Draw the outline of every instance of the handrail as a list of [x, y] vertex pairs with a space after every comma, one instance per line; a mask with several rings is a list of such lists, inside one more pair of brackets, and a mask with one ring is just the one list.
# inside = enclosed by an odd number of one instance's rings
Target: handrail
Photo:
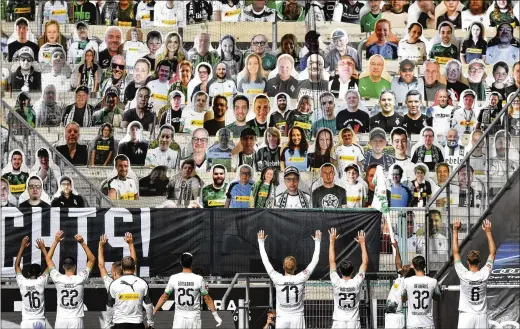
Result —
[[234, 286], [237, 282], [239, 278], [243, 276], [248, 277], [252, 276], [259, 277], [264, 277], [269, 275], [266, 273], [236, 273], [231, 282], [223, 297], [222, 298], [222, 305], [226, 305], [225, 303], [231, 292]]
[[[47, 148], [53, 152], [54, 156], [59, 158], [62, 163], [64, 163], [67, 169], [71, 169], [79, 178], [87, 183], [89, 187], [91, 192], [94, 191], [94, 195], [98, 198], [105, 201], [110, 207], [114, 207], [113, 203], [107, 196], [103, 194], [99, 188], [94, 186], [81, 172], [72, 164], [54, 147], [35, 129], [28, 124], [25, 120], [2, 99], [2, 106], [9, 111], [8, 115], [12, 115], [26, 128], [33, 134], [42, 141], [42, 142]], [[101, 205], [99, 201], [97, 205]]]
[[[454, 179], [458, 173], [461, 168], [466, 165], [467, 162], [470, 158], [476, 148], [490, 133], [494, 127], [498, 124], [498, 120], [495, 120], [489, 125], [482, 135], [469, 152], [467, 152], [463, 159], [453, 172], [451, 172], [449, 177], [441, 187], [430, 199], [429, 203], [426, 208], [429, 209], [444, 190]], [[511, 103], [520, 93], [520, 89], [517, 90], [513, 97], [510, 98], [510, 100], [504, 107], [496, 116], [496, 118], [502, 117], [502, 115], [506, 114]], [[507, 127], [505, 127], [506, 131], [506, 137], [507, 137]], [[506, 170], [508, 167], [506, 165]], [[506, 138], [506, 142], [508, 139]], [[508, 152], [505, 153], [508, 154]]]

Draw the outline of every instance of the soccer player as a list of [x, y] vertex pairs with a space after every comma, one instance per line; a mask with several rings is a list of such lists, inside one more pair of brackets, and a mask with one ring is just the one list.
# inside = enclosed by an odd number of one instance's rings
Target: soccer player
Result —
[[153, 306], [148, 285], [144, 280], [134, 275], [135, 271], [135, 262], [132, 257], [126, 256], [121, 260], [123, 275], [111, 283], [108, 291], [107, 310], [108, 319], [113, 318], [114, 325], [113, 329], [144, 329], [143, 320], [143, 307], [146, 312], [147, 318], [147, 328], [154, 327], [153, 314]]
[[392, 329], [398, 329], [405, 328], [405, 318], [402, 309], [402, 297], [401, 299], [404, 279], [414, 275], [415, 271], [408, 265], [403, 266], [398, 248], [398, 244], [395, 240], [392, 244], [395, 249], [395, 263], [398, 275], [398, 277], [393, 284], [387, 299], [385, 310], [385, 328]]
[[258, 240], [261, 258], [265, 268], [276, 288], [276, 309], [277, 313], [276, 324], [276, 329], [301, 329], [305, 328], [304, 310], [305, 288], [305, 284], [314, 270], [319, 260], [320, 244], [322, 233], [317, 229], [313, 238], [315, 242], [315, 248], [311, 262], [305, 270], [295, 275], [296, 265], [296, 260], [294, 256], [289, 256], [284, 259], [283, 266], [285, 273], [284, 275], [275, 271], [273, 267], [270, 263], [266, 252], [264, 243], [267, 236], [263, 230], [258, 231]]
[[[45, 328], [45, 317], [44, 313], [45, 309], [45, 301], [44, 290], [48, 281], [48, 269], [40, 275], [41, 269], [40, 264], [31, 264], [29, 271], [29, 278], [24, 277], [20, 265], [24, 249], [30, 245], [30, 238], [26, 235], [21, 243], [21, 245], [15, 263], [16, 279], [22, 298], [22, 321], [19, 327], [23, 329], [36, 328]], [[54, 248], [50, 249], [51, 257], [54, 252]], [[45, 248], [44, 248], [44, 254], [48, 253]]]
[[485, 266], [479, 269], [481, 260], [479, 250], [470, 250], [467, 255], [467, 262], [469, 270], [465, 268], [461, 261], [461, 257], [459, 253], [458, 238], [458, 232], [461, 227], [461, 222], [457, 219], [453, 225], [453, 254], [456, 272], [460, 280], [459, 317], [458, 324], [458, 328], [488, 328], [486, 287], [489, 275], [490, 275], [496, 254], [496, 249], [491, 230], [491, 222], [488, 220], [484, 220], [482, 227], [485, 232], [488, 241], [489, 255]]
[[158, 311], [173, 292], [175, 296], [175, 314], [172, 328], [190, 328], [194, 329], [201, 328], [201, 324], [200, 295], [204, 296], [204, 300], [211, 311], [217, 323], [217, 327], [221, 325], [222, 321], [217, 312], [214, 303], [207, 290], [207, 285], [203, 277], [193, 273], [192, 269], [193, 255], [186, 252], [181, 255], [180, 261], [182, 268], [182, 272], [171, 276], [164, 292], [157, 303], [154, 310], [154, 314]]
[[360, 294], [361, 286], [364, 280], [366, 271], [368, 264], [368, 255], [365, 243], [365, 231], [358, 231], [358, 238], [354, 240], [361, 246], [362, 254], [362, 263], [356, 276], [352, 278], [352, 274], [354, 270], [353, 264], [348, 259], [341, 262], [339, 268], [342, 277], [339, 276], [337, 271], [335, 251], [335, 242], [339, 236], [335, 228], [329, 229], [329, 238], [330, 242], [329, 249], [329, 256], [330, 276], [333, 287], [334, 303], [333, 323], [332, 328], [340, 328], [357, 329], [361, 328], [360, 323], [359, 308]]
[[[50, 275], [56, 287], [57, 293], [57, 302], [58, 302], [55, 328], [72, 329], [82, 329], [84, 312], [83, 302], [84, 286], [95, 263], [95, 257], [89, 248], [81, 235], [77, 234], [75, 238], [85, 251], [87, 258], [86, 268], [77, 275], [73, 274], [76, 272], [76, 261], [71, 257], [65, 257], [63, 260], [63, 269], [66, 271], [64, 275], [57, 270], [53, 261], [51, 251], [46, 256], [44, 251], [45, 247], [42, 240], [38, 238], [38, 244], [45, 257], [47, 265], [50, 270]], [[56, 245], [63, 240], [63, 231], [58, 231], [55, 236], [55, 240], [51, 249], [53, 251], [52, 247], [56, 248]]]
[[434, 324], [432, 312], [433, 307], [433, 298], [437, 299], [440, 295], [440, 290], [436, 279], [426, 276], [425, 273], [426, 262], [424, 256], [418, 255], [412, 259], [412, 267], [415, 271], [415, 276], [410, 277], [405, 279], [403, 282], [402, 294], [401, 294], [403, 303], [407, 302], [406, 328], [434, 328]]
[[[99, 272], [108, 293], [110, 284], [115, 280], [122, 276], [123, 272], [122, 270], [121, 261], [117, 261], [112, 263], [111, 270], [109, 276], [105, 268], [104, 249], [104, 245], [108, 242], [108, 238], [106, 234], [105, 234], [100, 237], [98, 252], [98, 264]], [[130, 250], [130, 255], [137, 263], [137, 258], [135, 248], [133, 242], [133, 237], [131, 233], [127, 232], [126, 231], [124, 239], [128, 245]], [[105, 319], [106, 328], [109, 328], [113, 326], [112, 319], [107, 317]]]

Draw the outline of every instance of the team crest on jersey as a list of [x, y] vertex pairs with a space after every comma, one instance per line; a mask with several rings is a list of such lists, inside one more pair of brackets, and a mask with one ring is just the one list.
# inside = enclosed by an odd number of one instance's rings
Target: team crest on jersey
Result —
[[396, 125], [399, 125], [400, 121], [398, 117], [395, 122]]
[[394, 289], [398, 289], [399, 285], [398, 283], [394, 283], [393, 286]]

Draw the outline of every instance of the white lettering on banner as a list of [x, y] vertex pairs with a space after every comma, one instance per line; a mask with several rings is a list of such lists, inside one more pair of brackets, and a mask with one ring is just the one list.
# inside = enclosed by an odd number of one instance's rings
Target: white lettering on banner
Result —
[[[124, 240], [124, 236], [115, 236], [115, 218], [122, 218], [124, 222], [133, 222], [133, 218], [132, 214], [129, 210], [122, 208], [110, 208], [105, 214], [105, 233], [108, 237], [110, 246], [114, 248], [123, 248], [123, 257], [130, 256], [130, 252], [129, 248], [127, 244]], [[108, 269], [111, 268], [113, 262], [106, 262], [104, 266]]]
[[489, 326], [493, 328], [499, 329], [504, 328], [513, 328], [518, 329], [520, 328], [520, 324], [518, 322], [514, 321], [504, 321], [499, 323], [499, 322], [493, 320], [489, 320]]
[[[2, 209], [0, 212], [2, 216], [1, 223], [2, 230], [1, 235], [2, 233], [2, 240], [5, 244], [5, 218], [14, 218], [13, 223], [14, 227], [24, 227], [23, 217], [23, 213], [16, 208], [8, 207], [2, 207]], [[4, 276], [9, 276], [14, 277], [15, 273], [14, 266], [15, 260], [13, 260], [13, 267], [6, 268], [4, 263], [5, 255], [5, 245], [2, 245], [1, 251], [1, 260], [0, 260], [2, 268], [1, 275]], [[22, 262], [23, 264], [23, 257]]]
[[[50, 208], [50, 232], [48, 236], [42, 236], [42, 208], [32, 208], [32, 230], [31, 245], [33, 246], [31, 254], [31, 263], [36, 263], [41, 265], [41, 259], [42, 255], [40, 250], [34, 247], [36, 243], [36, 239], [41, 238], [44, 242], [47, 247], [51, 246], [55, 239], [55, 234], [60, 228], [60, 208]], [[60, 249], [58, 246], [55, 251], [53, 256], [53, 260], [55, 264], [59, 264], [60, 256]], [[46, 265], [41, 267], [45, 270]]]
[[[88, 225], [87, 220], [88, 222], [88, 217], [96, 218], [96, 208], [70, 208], [68, 214], [69, 217], [77, 217], [77, 234], [79, 234], [83, 237], [84, 241], [88, 244], [88, 230], [87, 232]], [[87, 258], [85, 253], [82, 247], [78, 245], [77, 251], [76, 264], [87, 264]], [[55, 210], [57, 208], [51, 208], [51, 211]], [[59, 208], [58, 210], [58, 216], [59, 214]], [[54, 233], [55, 231], [50, 230]]]
[[[143, 258], [148, 258], [149, 247], [151, 238], [151, 223], [150, 208], [141, 208], [141, 228], [142, 250]], [[139, 275], [142, 277], [149, 277], [149, 266], [141, 266]]]
[[[230, 300], [226, 308], [227, 311], [234, 311], [237, 309], [236, 305], [233, 300]], [[218, 310], [223, 310], [222, 305], [222, 300], [214, 300], [215, 308]]]

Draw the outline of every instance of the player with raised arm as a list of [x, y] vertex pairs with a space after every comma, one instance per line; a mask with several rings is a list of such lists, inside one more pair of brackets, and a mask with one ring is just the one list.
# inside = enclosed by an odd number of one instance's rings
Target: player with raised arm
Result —
[[[83, 329], [84, 306], [83, 302], [84, 286], [95, 263], [95, 257], [89, 248], [81, 235], [77, 234], [75, 237], [76, 241], [81, 245], [86, 254], [87, 258], [86, 268], [77, 275], [75, 275], [76, 269], [76, 261], [71, 257], [65, 257], [63, 261], [63, 269], [66, 271], [64, 275], [57, 270], [53, 261], [51, 252], [45, 255], [45, 247], [42, 240], [38, 238], [37, 242], [45, 256], [46, 262], [50, 270], [50, 275], [56, 287], [57, 293], [57, 313], [56, 317], [55, 328], [66, 329]], [[57, 231], [53, 247], [63, 240], [63, 231]]]
[[270, 263], [265, 248], [265, 240], [267, 237], [263, 229], [258, 232], [258, 240], [261, 258], [267, 272], [274, 284], [276, 289], [276, 328], [299, 329], [305, 328], [304, 310], [305, 288], [305, 284], [314, 270], [318, 262], [319, 258], [321, 235], [321, 231], [317, 230], [312, 238], [315, 242], [315, 250], [311, 262], [305, 270], [295, 275], [296, 265], [296, 260], [294, 256], [289, 256], [284, 259], [283, 266], [285, 273], [284, 275], [275, 271], [273, 267]]
[[412, 259], [412, 267], [415, 271], [415, 276], [407, 278], [403, 281], [403, 289], [401, 294], [403, 302], [407, 302], [407, 306], [406, 327], [409, 329], [414, 328], [431, 329], [435, 328], [432, 314], [433, 304], [433, 299], [440, 297], [440, 290], [436, 279], [429, 277], [425, 275], [426, 262], [424, 256], [418, 255]]
[[461, 222], [457, 219], [453, 225], [453, 242], [452, 244], [455, 270], [460, 280], [460, 287], [459, 310], [458, 328], [488, 328], [487, 303], [486, 291], [488, 278], [491, 272], [496, 254], [496, 249], [491, 230], [491, 222], [488, 220], [484, 220], [482, 227], [485, 232], [488, 241], [489, 255], [485, 266], [479, 269], [481, 258], [479, 250], [470, 250], [467, 255], [467, 263], [469, 270], [465, 268], [461, 261], [461, 257], [459, 253], [458, 236], [458, 232], [461, 227]]
[[145, 310], [147, 318], [147, 323], [146, 328], [153, 328], [154, 324], [153, 310], [153, 306], [150, 294], [148, 283], [135, 275], [135, 262], [132, 257], [126, 256], [121, 260], [123, 275], [111, 283], [108, 291], [107, 310], [107, 318], [113, 319], [114, 329], [145, 329], [143, 322], [144, 316], [143, 308]]
[[[98, 266], [100, 273], [100, 275], [107, 291], [108, 292], [110, 284], [115, 280], [122, 276], [123, 272], [122, 268], [121, 261], [117, 261], [112, 263], [111, 270], [109, 276], [105, 267], [104, 250], [104, 246], [108, 241], [108, 236], [104, 233], [100, 238], [98, 249]], [[130, 250], [130, 255], [137, 263], [137, 258], [135, 249], [133, 241], [133, 237], [131, 233], [127, 232], [126, 231], [124, 239], [128, 245]], [[105, 328], [109, 328], [113, 326], [112, 319], [113, 318], [109, 318], [107, 313], [107, 317], [105, 317]]]
[[[104, 251], [104, 246], [108, 241], [108, 236], [104, 233], [100, 238], [98, 252], [98, 266], [100, 273], [100, 275], [103, 280], [106, 289], [108, 292], [109, 287], [112, 282], [120, 277], [123, 273], [121, 265], [121, 261], [117, 261], [112, 263], [111, 271], [109, 276], [105, 268]], [[124, 241], [128, 244], [130, 251], [130, 255], [137, 263], [137, 258], [135, 249], [133, 241], [133, 237], [131, 233], [127, 232], [125, 234]]]
[[25, 329], [40, 328], [44, 329], [46, 325], [44, 301], [45, 301], [44, 290], [48, 281], [48, 268], [40, 276], [41, 268], [40, 264], [31, 264], [28, 274], [29, 274], [29, 278], [24, 277], [20, 265], [23, 253], [26, 247], [29, 247], [30, 243], [30, 238], [26, 235], [21, 243], [21, 245], [15, 263], [16, 279], [22, 298], [22, 321], [19, 328]]
[[365, 232], [359, 230], [356, 242], [360, 245], [362, 253], [362, 262], [360, 266], [358, 274], [352, 278], [354, 267], [350, 261], [344, 260], [340, 263], [339, 268], [342, 277], [339, 276], [337, 271], [335, 251], [335, 242], [339, 236], [335, 228], [329, 229], [329, 238], [330, 242], [329, 249], [329, 258], [330, 276], [333, 288], [334, 303], [333, 322], [332, 328], [337, 328], [360, 329], [359, 303], [361, 286], [364, 280], [366, 271], [368, 264], [368, 255], [365, 243]]
[[168, 299], [171, 294], [174, 293], [175, 299], [175, 311], [173, 324], [173, 328], [187, 328], [194, 329], [201, 328], [201, 323], [200, 296], [202, 295], [205, 301], [213, 315], [217, 323], [217, 327], [221, 325], [222, 321], [217, 312], [214, 303], [207, 290], [207, 285], [203, 277], [193, 273], [192, 269], [193, 255], [186, 252], [181, 255], [181, 260], [182, 272], [171, 276], [164, 292], [157, 303], [154, 310], [154, 315]]
[[392, 244], [395, 249], [395, 263], [398, 276], [394, 282], [387, 298], [385, 310], [385, 329], [398, 329], [405, 328], [405, 319], [402, 308], [403, 304], [401, 294], [402, 296], [403, 283], [404, 279], [415, 275], [415, 271], [408, 265], [403, 266], [400, 255], [397, 241], [394, 241]]

